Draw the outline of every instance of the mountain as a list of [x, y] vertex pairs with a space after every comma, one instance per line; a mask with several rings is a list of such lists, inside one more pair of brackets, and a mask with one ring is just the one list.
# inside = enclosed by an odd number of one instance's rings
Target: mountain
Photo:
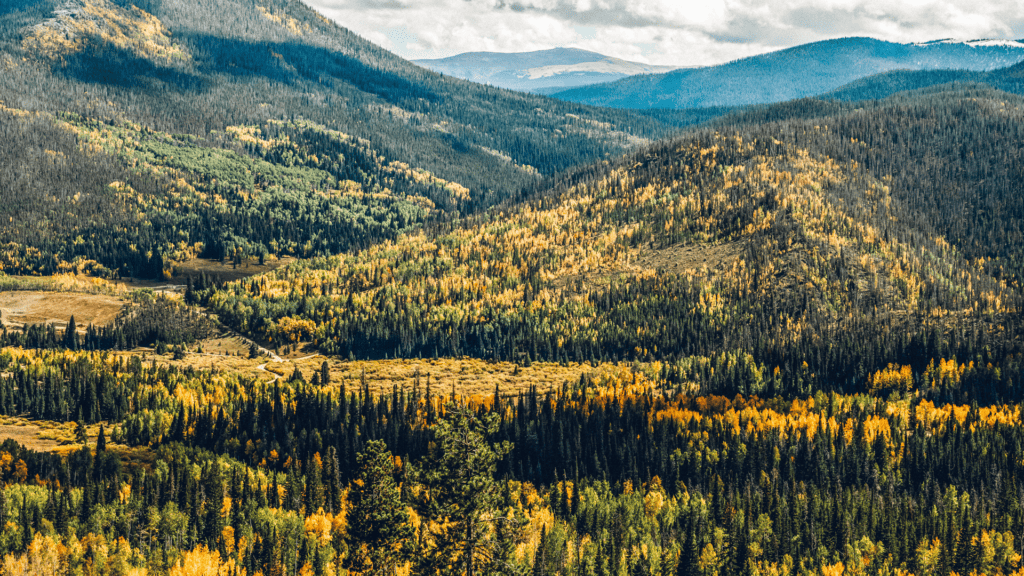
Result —
[[102, 274], [157, 276], [174, 271], [172, 262], [199, 256], [245, 260], [270, 255], [308, 256], [335, 253], [392, 236], [407, 228], [468, 213], [537, 186], [544, 178], [579, 164], [611, 157], [677, 130], [672, 124], [635, 113], [594, 108], [480, 85], [424, 70], [341, 28], [297, 0], [11, 0], [0, 6], [0, 129], [5, 137], [0, 144], [0, 271], [39, 274], [87, 267]]
[[609, 82], [629, 76], [667, 72], [679, 67], [652, 65], [628, 61], [585, 50], [572, 48], [556, 48], [547, 50], [517, 53], [469, 52], [446, 58], [417, 60], [413, 62], [436, 72], [484, 84], [527, 92], [549, 93], [573, 87]]
[[898, 69], [919, 70], [958, 70], [985, 71], [1006, 67], [1024, 60], [1024, 43], [1012, 41], [976, 41], [964, 42], [944, 41], [910, 44], [900, 44], [865, 38], [845, 38], [818, 42], [709, 67], [679, 70], [668, 73], [630, 77], [615, 82], [566, 90], [550, 94], [562, 100], [621, 108], [682, 108], [743, 105], [778, 102], [826, 93], [864, 77]]
[[979, 83], [988, 85], [1010, 93], [1024, 94], [1024, 63], [1019, 63], [1012, 66], [987, 72], [981, 72], [962, 70], [946, 70], [918, 71], [900, 70], [869, 76], [855, 81], [822, 95], [821, 98], [850, 101], [885, 98], [902, 91], [915, 90], [948, 83]]
[[506, 203], [446, 231], [409, 234], [354, 255], [309, 261], [207, 292], [203, 297], [223, 320], [269, 342], [307, 342], [326, 353], [359, 358], [449, 356], [519, 361], [532, 358], [565, 363], [624, 359], [682, 366], [727, 354], [715, 372], [723, 379], [702, 392], [805, 394], [814, 389], [855, 390], [874, 372], [892, 365], [928, 366], [929, 359], [990, 355], [1003, 360], [1020, 351], [1021, 280], [1024, 276], [1024, 173], [1024, 118], [1021, 98], [988, 88], [953, 86], [869, 104], [803, 100], [740, 113], [675, 139], [660, 142], [617, 160], [574, 170], [524, 202]]

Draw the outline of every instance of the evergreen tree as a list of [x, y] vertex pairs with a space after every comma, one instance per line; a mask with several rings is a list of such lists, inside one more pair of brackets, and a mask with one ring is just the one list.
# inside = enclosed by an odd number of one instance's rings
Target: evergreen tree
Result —
[[364, 451], [357, 456], [358, 475], [349, 492], [349, 506], [346, 518], [348, 523], [347, 540], [350, 552], [348, 563], [349, 574], [359, 575], [392, 576], [397, 566], [405, 557], [404, 545], [414, 532], [407, 511], [400, 499], [400, 492], [396, 482], [394, 460], [383, 441], [374, 440], [367, 443]]
[[326, 386], [330, 384], [331, 379], [329, 366], [326, 360], [322, 362], [320, 369], [320, 383], [322, 386]]
[[82, 444], [83, 446], [88, 442], [87, 430], [85, 425], [81, 417], [81, 409], [79, 419], [76, 423], [75, 430], [76, 443]]
[[100, 427], [96, 445], [97, 456], [98, 455], [106, 450], [106, 440], [104, 427], [101, 423]]
[[414, 568], [416, 574], [460, 575], [471, 576], [478, 573], [478, 567], [487, 561], [489, 540], [493, 538], [495, 513], [500, 497], [500, 489], [494, 478], [498, 460], [511, 450], [511, 443], [493, 444], [487, 439], [497, 431], [499, 420], [496, 414], [477, 415], [468, 408], [449, 405], [434, 430], [434, 448], [425, 461], [414, 469], [414, 478], [423, 485], [417, 504], [422, 517], [432, 522]]
[[[524, 576], [529, 572], [528, 567], [517, 563], [515, 555], [516, 549], [525, 539], [525, 529], [530, 521], [518, 510], [510, 508], [505, 515], [498, 514], [494, 524], [495, 535], [492, 541], [487, 561], [483, 567], [481, 574], [508, 576]], [[507, 480], [503, 483], [507, 486]]]
[[547, 558], [546, 554], [548, 543], [546, 525], [543, 525], [537, 550], [535, 555], [532, 576], [547, 576]]
[[319, 453], [315, 453], [306, 475], [306, 488], [305, 493], [307, 514], [313, 514], [325, 508], [326, 500], [322, 481], [323, 475], [323, 466]]
[[74, 350], [78, 350], [78, 342], [76, 320], [75, 322], [74, 314], [70, 318], [64, 333], [64, 346], [69, 349]]
[[220, 542], [222, 531], [225, 525], [222, 510], [224, 503], [225, 490], [220, 463], [214, 460], [211, 464], [204, 488], [206, 498], [205, 505], [205, 538], [209, 547], [214, 548]]
[[695, 531], [691, 529], [687, 540], [683, 545], [679, 555], [675, 572], [676, 576], [698, 576], [700, 572], [698, 564], [700, 550], [696, 540]]

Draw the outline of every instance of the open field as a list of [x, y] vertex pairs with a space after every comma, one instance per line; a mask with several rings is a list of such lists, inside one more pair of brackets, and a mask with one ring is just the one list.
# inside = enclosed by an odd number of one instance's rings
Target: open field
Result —
[[51, 276], [38, 276], [8, 275], [0, 271], [0, 292], [20, 291], [71, 292], [91, 294], [122, 295], [125, 291], [124, 287], [115, 282], [95, 277], [76, 274], [59, 274]]
[[70, 292], [22, 291], [0, 291], [0, 321], [9, 328], [18, 328], [26, 324], [54, 324], [61, 328], [65, 327], [71, 316], [75, 316], [76, 324], [83, 331], [89, 324], [106, 325], [114, 320], [125, 304], [121, 298], [105, 294], [91, 294]]
[[[139, 356], [145, 361], [206, 370], [215, 369], [269, 382], [281, 378], [290, 378], [297, 368], [308, 382], [327, 361], [332, 385], [340, 387], [343, 382], [352, 393], [359, 389], [364, 378], [372, 393], [388, 393], [395, 387], [410, 390], [418, 383], [423, 391], [429, 383], [434, 394], [449, 394], [454, 390], [464, 395], [492, 394], [497, 387], [502, 394], [511, 395], [536, 387], [541, 393], [579, 380], [582, 374], [593, 374], [620, 368], [610, 363], [597, 366], [575, 363], [566, 364], [535, 362], [529, 366], [467, 358], [364, 360], [348, 360], [337, 357], [326, 357], [313, 351], [288, 347], [275, 351], [263, 351], [255, 358], [249, 358], [250, 341], [229, 331], [224, 331], [212, 337], [188, 346], [184, 358], [175, 361], [171, 352], [159, 356], [151, 347], [113, 353], [118, 355]], [[126, 295], [129, 288], [160, 288], [158, 283], [136, 283], [104, 283], [106, 293], [30, 290], [0, 291], [0, 318], [7, 327], [18, 327], [27, 323], [52, 323], [63, 329], [72, 314], [81, 329], [91, 323], [100, 325], [112, 322], [127, 301], [113, 294]], [[68, 441], [50, 428], [37, 430], [38, 425], [22, 422], [7, 431], [34, 442], [55, 442], [55, 446]], [[202, 261], [206, 264], [195, 264], [193, 271], [222, 266], [219, 262]], [[274, 261], [274, 267], [286, 264], [284, 260]], [[247, 272], [255, 273], [253, 265]]]
[[[15, 440], [28, 448], [41, 451], [65, 451], [64, 447], [78, 448], [82, 446], [75, 441], [75, 430], [76, 424], [72, 422], [60, 422], [41, 420], [32, 420], [11, 416], [0, 416], [0, 441], [10, 438]], [[100, 423], [86, 426], [87, 433], [90, 443], [95, 443], [99, 433]], [[108, 426], [106, 433], [109, 441], [110, 430]]]
[[183, 284], [187, 277], [197, 277], [203, 274], [220, 281], [231, 281], [275, 270], [295, 261], [293, 257], [284, 257], [280, 258], [268, 258], [262, 265], [255, 261], [244, 261], [236, 267], [230, 260], [221, 261], [217, 260], [198, 258], [172, 264], [172, 271], [175, 277], [172, 283]]
[[[8, 416], [0, 418], [0, 442], [10, 438], [29, 449], [42, 452], [51, 452], [66, 456], [81, 449], [82, 445], [75, 441], [75, 422], [62, 423], [58, 422], [35, 420]], [[139, 464], [147, 466], [154, 461], [155, 455], [147, 446], [131, 447], [116, 443], [111, 440], [112, 428], [106, 424], [107, 450], [118, 454], [124, 464]], [[94, 450], [101, 423], [86, 426], [89, 447]]]
[[[394, 386], [407, 390], [412, 389], [418, 378], [421, 392], [429, 381], [433, 394], [450, 394], [453, 390], [462, 395], [492, 395], [497, 387], [503, 395], [513, 395], [535, 387], [541, 392], [558, 388], [565, 382], [576, 383], [582, 374], [601, 371], [615, 366], [608, 364], [595, 368], [589, 364], [568, 363], [565, 367], [557, 363], [536, 362], [527, 367], [508, 362], [495, 362], [476, 359], [404, 359], [367, 361], [361, 360], [347, 361], [320, 356], [316, 357], [286, 362], [285, 374], [289, 376], [297, 364], [307, 382], [326, 359], [330, 371], [332, 384], [340, 386], [343, 381], [350, 391], [355, 391], [364, 377], [373, 393], [389, 393]], [[274, 364], [268, 364], [267, 369], [277, 368]]]
[[74, 433], [74, 425], [70, 423], [70, 427], [67, 431], [61, 424], [49, 422], [45, 423], [10, 417], [5, 417], [0, 424], [0, 441], [12, 439], [30, 449], [38, 451], [53, 451], [66, 444], [65, 440], [73, 439]]
[[144, 360], [182, 367], [189, 366], [199, 369], [214, 369], [239, 373], [269, 382], [279, 378], [290, 378], [297, 367], [306, 381], [310, 381], [326, 360], [330, 373], [331, 384], [339, 388], [343, 382], [350, 392], [357, 392], [364, 377], [372, 393], [389, 393], [396, 385], [399, 389], [412, 390], [418, 378], [421, 391], [425, 390], [428, 380], [434, 394], [450, 394], [453, 388], [462, 395], [492, 394], [497, 386], [503, 395], [513, 395], [535, 386], [541, 392], [556, 389], [564, 383], [577, 383], [582, 374], [595, 374], [611, 370], [620, 370], [627, 366], [604, 363], [595, 367], [588, 364], [569, 363], [564, 366], [557, 363], [535, 362], [528, 367], [508, 362], [495, 362], [476, 359], [429, 359], [347, 360], [315, 354], [295, 353], [278, 361], [265, 355], [252, 359], [248, 358], [248, 346], [239, 337], [220, 337], [201, 342], [203, 353], [195, 352], [196, 346], [190, 346], [188, 354], [182, 360], [174, 360], [171, 354], [157, 355], [149, 348], [117, 353], [125, 355], [141, 355]]

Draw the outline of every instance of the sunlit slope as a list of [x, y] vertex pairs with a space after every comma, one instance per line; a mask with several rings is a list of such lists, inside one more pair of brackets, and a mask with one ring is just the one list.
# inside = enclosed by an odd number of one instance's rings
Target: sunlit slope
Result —
[[914, 361], [972, 350], [975, 345], [1010, 346], [1015, 328], [1005, 323], [1016, 304], [1016, 293], [969, 262], [946, 239], [919, 225], [896, 195], [890, 178], [877, 178], [857, 162], [836, 160], [800, 145], [830, 127], [792, 127], [786, 134], [776, 126], [755, 136], [745, 130], [707, 133], [653, 147], [640, 154], [569, 177], [543, 197], [481, 218], [449, 233], [408, 235], [347, 258], [317, 259], [232, 285], [212, 295], [210, 302], [229, 323], [273, 343], [311, 342], [327, 352], [365, 356], [465, 355], [517, 359], [673, 359], [733, 350], [761, 367], [779, 367], [789, 385], [862, 383], [867, 372], [892, 361]]
[[885, 180], [892, 194], [918, 228], [946, 240], [970, 260], [990, 274], [1018, 284], [1024, 274], [1024, 98], [979, 84], [935, 86], [894, 96], [886, 100], [847, 103], [801, 100], [737, 114], [721, 126], [745, 125], [754, 134], [775, 134], [843, 162], [855, 162], [874, 177]]
[[36, 111], [69, 111], [100, 120], [133, 121], [154, 129], [202, 136], [228, 126], [301, 118], [365, 139], [390, 160], [404, 162], [470, 188], [476, 202], [487, 202], [490, 195], [504, 196], [536, 181], [537, 173], [550, 174], [576, 164], [619, 153], [643, 141], [666, 134], [670, 128], [654, 120], [630, 113], [601, 110], [477, 85], [424, 70], [334, 24], [297, 0], [217, 0], [199, 3], [183, 0], [16, 0], [0, 9], [0, 96], [8, 107]]
[[471, 213], [534, 187], [547, 175], [634, 147], [670, 131], [666, 123], [628, 113], [600, 110], [476, 85], [425, 71], [333, 24], [297, 0], [188, 2], [184, 1], [20, 0], [0, 6], [0, 158], [0, 271], [43, 275], [70, 268], [105, 275], [160, 277], [173, 272], [172, 262], [198, 256], [246, 261], [267, 256], [316, 256], [367, 246], [429, 220]]

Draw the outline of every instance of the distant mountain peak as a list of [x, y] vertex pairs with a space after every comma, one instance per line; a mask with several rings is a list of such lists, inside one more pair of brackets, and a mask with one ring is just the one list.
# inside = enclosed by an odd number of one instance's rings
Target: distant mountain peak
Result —
[[617, 80], [631, 75], [667, 72], [677, 67], [661, 66], [629, 61], [578, 48], [568, 47], [557, 47], [549, 49], [524, 52], [468, 52], [446, 58], [418, 60], [414, 63], [443, 74], [514, 90], [543, 92]]
[[913, 43], [912, 46], [932, 46], [946, 44], [957, 44], [975, 47], [999, 47], [1020, 48], [1024, 49], [1024, 40], [994, 39], [978, 39], [966, 40], [950, 38], [940, 39], [923, 42]]
[[613, 83], [579, 87], [548, 94], [557, 98], [594, 105], [628, 108], [692, 108], [773, 103], [827, 93], [859, 79], [896, 70], [962, 70], [985, 72], [1007, 67], [1024, 61], [1024, 42], [996, 39], [975, 39], [969, 40], [941, 39], [918, 43], [898, 43], [863, 37], [848, 37], [814, 42], [737, 60], [720, 65], [624, 79]]

